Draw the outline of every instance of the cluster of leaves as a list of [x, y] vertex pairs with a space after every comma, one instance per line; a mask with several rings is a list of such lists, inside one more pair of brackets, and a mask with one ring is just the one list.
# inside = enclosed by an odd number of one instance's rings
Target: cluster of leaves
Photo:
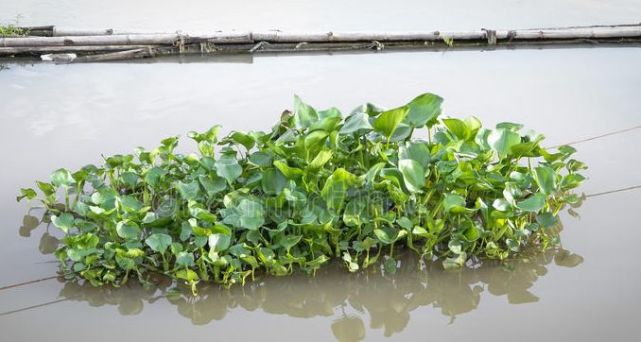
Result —
[[[149, 151], [139, 147], [134, 154], [109, 156], [103, 166], [88, 165], [73, 173], [63, 168], [52, 173], [50, 182], [36, 182], [53, 224], [66, 234], [56, 252], [65, 273], [83, 278], [95, 285], [124, 283], [131, 274], [143, 279], [154, 271], [189, 282], [194, 289], [198, 281], [212, 281], [228, 285], [242, 283], [256, 272], [284, 276], [298, 269], [312, 273], [333, 258], [342, 260], [350, 272], [381, 262], [386, 272], [395, 272], [394, 248], [404, 247], [425, 258], [442, 258], [445, 269], [460, 267], [471, 257], [506, 259], [529, 246], [542, 250], [558, 241], [555, 227], [562, 206], [579, 202], [580, 197], [570, 192], [585, 179], [578, 172], [586, 166], [570, 156], [576, 151], [567, 145], [550, 152], [541, 146], [542, 135], [520, 133], [521, 125], [503, 122], [491, 130], [483, 128], [477, 119], [440, 118], [442, 98], [426, 92], [402, 107], [384, 111], [369, 103], [357, 108], [344, 118], [336, 107], [319, 112], [296, 97], [294, 112], [285, 111], [270, 132], [234, 132], [219, 140], [218, 125], [203, 133], [191, 132], [187, 135], [197, 143], [199, 154], [175, 154], [178, 137], [165, 138], [159, 147]], [[18, 199], [38, 197], [35, 189], [22, 189]], [[411, 138], [415, 130], [425, 136], [425, 140]]]
[[21, 37], [26, 36], [28, 35], [28, 31], [17, 26], [13, 24], [8, 24], [10, 25], [0, 25], [0, 37]]

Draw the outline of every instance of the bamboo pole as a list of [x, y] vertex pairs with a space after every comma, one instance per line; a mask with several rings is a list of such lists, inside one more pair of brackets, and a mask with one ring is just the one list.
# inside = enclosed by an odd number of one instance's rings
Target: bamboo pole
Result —
[[71, 62], [76, 63], [99, 62], [125, 60], [138, 59], [142, 58], [153, 57], [154, 53], [153, 53], [152, 49], [146, 48], [139, 49], [135, 49], [117, 52], [95, 55], [84, 56], [76, 58]]
[[115, 34], [113, 29], [86, 30], [88, 29], [68, 29], [53, 27], [52, 36], [56, 37], [73, 36], [90, 36], [111, 35]]
[[[115, 58], [119, 56], [160, 55], [191, 53], [215, 54], [243, 53], [312, 51], [355, 50], [371, 49], [375, 50], [408, 48], [415, 49], [466, 47], [480, 48], [498, 46], [587, 43], [641, 43], [641, 23], [621, 25], [581, 26], [575, 27], [514, 30], [496, 30], [486, 29], [466, 31], [359, 32], [289, 32], [277, 30], [261, 31], [219, 31], [195, 34], [171, 33], [121, 33], [111, 29], [95, 30], [71, 30], [49, 26], [29, 27], [24, 29], [43, 34], [40, 36], [0, 38], [0, 56], [70, 53], [89, 55], [130, 51], [129, 53], [116, 54], [104, 58]], [[130, 52], [138, 49], [146, 49], [150, 54]]]
[[44, 37], [0, 38], [0, 47], [32, 47], [55, 46], [124, 45], [173, 45], [181, 43], [186, 43], [207, 42], [224, 44], [253, 42], [250, 32], [214, 32], [214, 33], [198, 35], [185, 35], [176, 33], [162, 34], [138, 34], [116, 35], [86, 36]]
[[80, 35], [98, 32], [84, 30], [70, 31], [59, 31], [54, 27], [54, 36], [59, 32], [78, 35], [57, 36], [53, 37], [0, 38], [0, 47], [41, 46], [63, 46], [76, 45], [80, 46], [95, 45], [170, 45], [201, 42], [208, 42], [220, 44], [255, 43], [263, 41], [270, 43], [291, 43], [352, 42], [375, 41], [381, 42], [400, 41], [439, 41], [445, 39], [450, 39], [454, 41], [499, 40], [584, 39], [600, 39], [641, 37], [641, 25], [628, 25], [624, 26], [594, 27], [512, 30], [479, 30], [442, 32], [436, 31], [412, 32], [286, 32], [277, 30], [253, 32], [221, 31], [194, 35], [174, 33], [146, 34], [130, 34], [114, 35], [112, 30], [101, 30], [102, 35]]
[[103, 46], [40, 46], [32, 47], [28, 46], [14, 47], [0, 47], [0, 55], [12, 55], [29, 53], [36, 54], [67, 53], [84, 53], [107, 52], [130, 50], [140, 48], [156, 47], [158, 45], [105, 45]]

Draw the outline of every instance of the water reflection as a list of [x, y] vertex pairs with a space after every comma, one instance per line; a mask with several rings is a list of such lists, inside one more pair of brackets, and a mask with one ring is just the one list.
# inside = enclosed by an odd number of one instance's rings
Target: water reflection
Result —
[[368, 320], [370, 329], [381, 329], [385, 336], [391, 336], [403, 330], [409, 323], [412, 311], [426, 307], [433, 307], [449, 318], [453, 324], [456, 317], [477, 309], [484, 295], [505, 297], [510, 305], [537, 302], [540, 298], [530, 290], [536, 281], [545, 276], [551, 263], [565, 267], [574, 267], [582, 263], [583, 258], [566, 250], [559, 249], [504, 263], [487, 262], [455, 271], [445, 271], [438, 262], [424, 264], [412, 254], [403, 256], [402, 267], [392, 277], [373, 267], [360, 273], [349, 274], [339, 265], [334, 264], [318, 272], [316, 276], [296, 275], [289, 277], [267, 277], [258, 282], [226, 290], [216, 286], [200, 286], [198, 296], [193, 296], [187, 288], [177, 287], [168, 279], [159, 279], [154, 287], [132, 284], [119, 288], [106, 287], [96, 288], [87, 283], [67, 282], [59, 295], [71, 301], [87, 302], [91, 306], [98, 307], [107, 305], [116, 306], [121, 315], [135, 315], [141, 313], [145, 306], [162, 300], [176, 307], [176, 312], [198, 326], [221, 320], [232, 310], [261, 311], [267, 314], [284, 315], [300, 318], [336, 317], [329, 328], [340, 341], [355, 341], [364, 339]]

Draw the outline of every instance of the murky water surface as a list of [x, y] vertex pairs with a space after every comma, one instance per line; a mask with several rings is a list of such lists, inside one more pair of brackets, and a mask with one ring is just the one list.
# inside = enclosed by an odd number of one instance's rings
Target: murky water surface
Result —
[[[338, 106], [346, 111], [368, 100], [387, 107], [402, 104], [420, 92], [432, 91], [445, 97], [444, 113], [455, 116], [476, 115], [487, 125], [507, 120], [524, 123], [527, 127], [546, 134], [548, 145], [562, 144], [641, 125], [641, 47], [498, 51], [414, 52], [340, 55], [161, 59], [154, 62], [82, 65], [10, 64], [0, 61], [0, 142], [3, 149], [0, 178], [0, 287], [54, 275], [57, 268], [50, 253], [57, 235], [55, 228], [35, 227], [40, 213], [14, 201], [18, 189], [48, 177], [50, 171], [62, 166], [72, 168], [100, 161], [100, 154], [126, 153], [136, 146], [153, 147], [161, 138], [222, 124], [226, 130], [268, 129], [283, 109], [290, 108], [294, 92], [316, 107]], [[641, 128], [577, 144], [578, 156], [590, 166], [589, 179], [581, 189], [591, 196], [578, 210], [580, 219], [564, 213], [563, 249], [502, 265], [489, 265], [445, 273], [438, 264], [421, 265], [408, 256], [398, 274], [390, 278], [375, 271], [350, 275], [341, 268], [327, 268], [312, 278], [301, 276], [267, 279], [230, 291], [204, 287], [197, 298], [171, 291], [162, 281], [156, 289], [132, 285], [119, 289], [90, 287], [50, 280], [0, 291], [0, 330], [7, 341], [147, 339], [165, 340], [250, 339], [293, 341], [370, 340], [521, 340], [630, 341], [640, 339], [641, 268], [637, 262], [641, 189], [603, 193], [641, 184]], [[144, 29], [174, 28], [173, 23], [188, 23], [196, 29], [261, 27], [361, 29], [388, 27], [396, 29], [475, 28], [488, 23], [509, 27], [637, 21], [641, 13], [640, 1], [569, 1], [509, 2], [505, 12], [495, 13], [493, 5], [453, 5], [449, 2], [416, 9], [400, 6], [383, 12], [384, 1], [335, 2], [312, 5], [291, 1], [272, 6], [261, 0], [245, 7], [203, 1], [161, 6], [149, 1], [119, 1], [90, 6], [80, 1], [0, 1], [0, 21], [21, 12], [29, 24], [55, 23], [70, 26], [113, 26]], [[134, 16], [115, 16], [119, 12], [140, 13], [149, 6], [148, 21]], [[195, 148], [185, 140], [183, 152]]]

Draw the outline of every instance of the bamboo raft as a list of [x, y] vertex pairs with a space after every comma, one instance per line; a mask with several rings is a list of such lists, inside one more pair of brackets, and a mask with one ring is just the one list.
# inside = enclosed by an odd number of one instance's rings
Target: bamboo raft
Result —
[[539, 45], [602, 44], [628, 45], [641, 43], [641, 24], [621, 25], [582, 26], [515, 30], [496, 30], [486, 29], [448, 32], [434, 31], [399, 32], [287, 32], [278, 30], [262, 31], [217, 31], [199, 34], [175, 33], [143, 33], [119, 32], [112, 29], [90, 30], [74, 30], [59, 28], [55, 26], [25, 27], [26, 37], [0, 37], [0, 57], [34, 56], [58, 62], [93, 62], [145, 58], [166, 55], [191, 54], [248, 54], [281, 52], [340, 51], [398, 49], [491, 49], [503, 47]]

